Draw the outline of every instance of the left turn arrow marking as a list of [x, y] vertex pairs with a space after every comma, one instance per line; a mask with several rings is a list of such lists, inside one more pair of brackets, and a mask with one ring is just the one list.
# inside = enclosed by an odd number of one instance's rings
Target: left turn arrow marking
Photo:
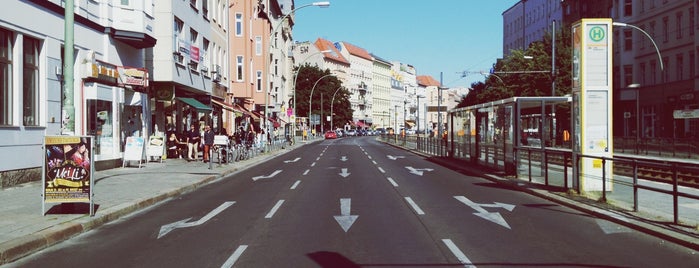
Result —
[[168, 224], [161, 226], [157, 239], [158, 239], [164, 236], [175, 229], [180, 228], [192, 227], [200, 225], [204, 223], [214, 217], [221, 212], [235, 203], [235, 201], [230, 201], [222, 204], [218, 207], [210, 212], [199, 220], [192, 222], [187, 222], [192, 218], [189, 218]]

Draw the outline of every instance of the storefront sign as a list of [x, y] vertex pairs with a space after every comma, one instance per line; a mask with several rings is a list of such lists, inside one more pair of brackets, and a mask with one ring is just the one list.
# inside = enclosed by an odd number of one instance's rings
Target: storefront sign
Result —
[[676, 119], [688, 119], [699, 118], [699, 109], [690, 109], [686, 110], [674, 110], [673, 113], [673, 118]]
[[156, 157], [162, 160], [162, 157], [164, 153], [164, 146], [165, 142], [164, 137], [160, 136], [150, 136], [149, 139], [147, 150], [147, 156], [150, 157]]
[[[94, 171], [93, 166], [93, 141], [92, 137], [86, 136], [46, 136], [44, 141], [45, 145], [45, 160], [43, 170], [43, 204], [50, 203], [59, 203], [90, 202], [90, 214], [94, 215], [94, 208], [92, 200], [92, 193], [93, 177]], [[42, 205], [43, 214], [45, 210]]]
[[119, 66], [117, 68], [118, 74], [118, 78], [120, 78], [120, 82], [125, 85], [139, 86], [144, 87], [148, 87], [148, 74], [146, 69], [140, 68], [125, 67]]
[[198, 63], [200, 60], [200, 56], [199, 58], [200, 53], [199, 52], [199, 48], [196, 46], [192, 45], [190, 48], [190, 60]]
[[140, 137], [127, 137], [126, 143], [124, 151], [124, 162], [123, 166], [125, 166], [128, 161], [138, 161], [140, 166], [142, 159], [143, 152], [144, 148], [144, 138]]
[[107, 84], [117, 84], [119, 76], [119, 74], [115, 65], [108, 64], [103, 62], [97, 61], [93, 63], [87, 63], [87, 67], [88, 69], [86, 73], [85, 78], [91, 78], [99, 82]]

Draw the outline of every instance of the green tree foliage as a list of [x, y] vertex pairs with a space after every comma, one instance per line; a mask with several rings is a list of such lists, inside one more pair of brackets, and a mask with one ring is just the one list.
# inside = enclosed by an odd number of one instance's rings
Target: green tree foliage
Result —
[[298, 74], [296, 80], [296, 110], [297, 116], [310, 118], [309, 113], [310, 95], [312, 90], [312, 108], [313, 114], [320, 115], [322, 106], [323, 123], [326, 130], [330, 128], [330, 123], [324, 119], [331, 114], [331, 101], [333, 101], [332, 109], [334, 114], [333, 119], [333, 126], [342, 126], [347, 122], [352, 120], [353, 111], [350, 101], [350, 93], [336, 76], [330, 75], [332, 73], [327, 69], [322, 71], [319, 67], [306, 64], [297, 68]]
[[545, 36], [543, 41], [533, 43], [525, 50], [512, 50], [509, 56], [503, 59], [499, 59], [493, 66], [494, 74], [487, 75], [485, 82], [478, 82], [471, 85], [472, 90], [461, 101], [457, 107], [464, 107], [482, 103], [504, 99], [516, 96], [552, 96], [552, 79], [555, 79], [555, 96], [563, 96], [571, 93], [571, 58], [570, 30], [565, 28], [557, 32], [556, 39], [555, 71], [552, 76], [551, 67], [552, 39], [550, 34]]

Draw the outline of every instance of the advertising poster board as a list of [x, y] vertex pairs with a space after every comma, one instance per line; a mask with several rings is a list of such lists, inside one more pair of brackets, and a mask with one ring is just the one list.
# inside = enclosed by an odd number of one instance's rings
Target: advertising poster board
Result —
[[148, 146], [146, 151], [147, 157], [156, 157], [161, 163], [162, 161], [163, 155], [165, 151], [164, 150], [165, 139], [161, 136], [157, 136], [153, 135], [155, 136], [150, 136], [149, 139]]
[[94, 215], [94, 205], [92, 197], [94, 181], [93, 180], [94, 169], [93, 150], [93, 138], [89, 136], [46, 136], [44, 142], [45, 154], [45, 158], [42, 175], [43, 179], [43, 194], [42, 214], [45, 214], [45, 203], [72, 203], [81, 202], [90, 203], [90, 215]]
[[141, 137], [127, 137], [126, 143], [124, 151], [124, 155], [123, 168], [128, 161], [139, 161], [139, 169], [141, 165], [144, 146], [144, 139]]

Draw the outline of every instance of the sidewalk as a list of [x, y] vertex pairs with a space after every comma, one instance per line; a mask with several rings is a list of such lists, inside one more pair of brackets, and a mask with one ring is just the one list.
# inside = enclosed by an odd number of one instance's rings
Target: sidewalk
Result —
[[[79, 234], [94, 229], [128, 214], [151, 206], [167, 199], [196, 189], [229, 174], [246, 169], [312, 142], [297, 141], [296, 145], [268, 153], [261, 154], [251, 159], [229, 164], [213, 164], [211, 170], [208, 163], [198, 162], [188, 162], [182, 159], [169, 159], [162, 162], [149, 162], [142, 168], [135, 167], [119, 168], [95, 172], [94, 200], [95, 206], [95, 215], [90, 217], [88, 204], [67, 205], [53, 204], [46, 204], [47, 214], [42, 216], [41, 181], [33, 182], [10, 188], [0, 190], [0, 200], [4, 201], [0, 209], [0, 266]], [[467, 167], [474, 174], [515, 188], [586, 212], [694, 249], [699, 251], [699, 231], [679, 229], [675, 226], [645, 220], [628, 213], [621, 213], [587, 200], [575, 198], [564, 193], [551, 192], [522, 182], [490, 175], [484, 170], [472, 167]], [[458, 171], [465, 170], [463, 162], [451, 159], [434, 159], [444, 165]]]
[[106, 224], [128, 214], [148, 207], [170, 198], [190, 191], [235, 172], [245, 169], [315, 141], [302, 142], [298, 140], [296, 145], [275, 151], [260, 154], [250, 159], [228, 164], [211, 163], [213, 168], [209, 169], [209, 163], [189, 161], [182, 159], [167, 159], [160, 162], [149, 162], [139, 168], [137, 164], [128, 167], [97, 171], [94, 175], [93, 199], [95, 206], [95, 216], [89, 216], [89, 203], [65, 204], [46, 203], [46, 215], [42, 215], [42, 181], [37, 181], [0, 190], [0, 199], [3, 203], [0, 207], [0, 266], [79, 234]]

